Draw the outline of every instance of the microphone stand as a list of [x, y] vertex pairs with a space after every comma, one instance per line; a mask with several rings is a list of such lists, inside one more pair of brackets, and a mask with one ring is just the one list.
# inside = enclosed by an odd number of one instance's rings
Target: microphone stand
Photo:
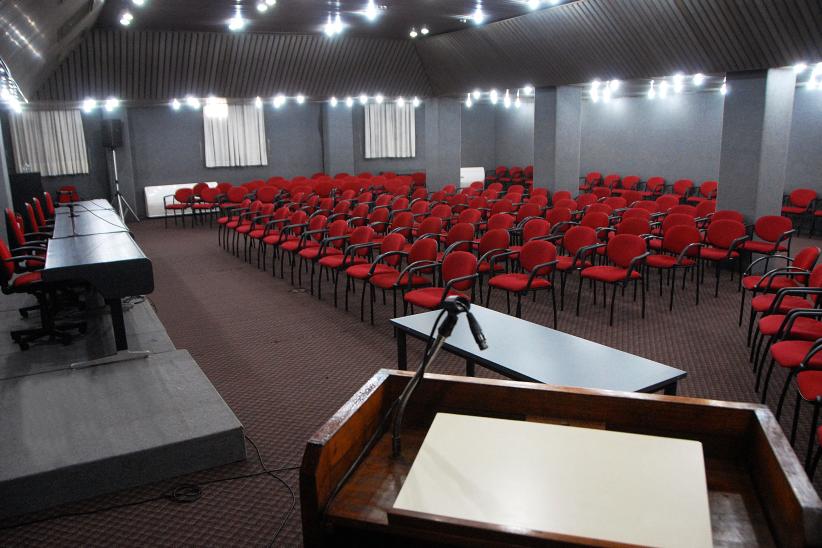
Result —
[[466, 313], [471, 331], [480, 349], [483, 350], [487, 348], [485, 338], [478, 324], [470, 312], [470, 302], [462, 297], [450, 297], [442, 304], [447, 316], [439, 327], [437, 336], [430, 350], [423, 358], [421, 366], [406, 386], [397, 400], [399, 404], [393, 421], [392, 450], [393, 458], [401, 457], [401, 432], [403, 416], [408, 402], [413, 392], [423, 377], [426, 370], [438, 353], [445, 342], [451, 335], [461, 313]]

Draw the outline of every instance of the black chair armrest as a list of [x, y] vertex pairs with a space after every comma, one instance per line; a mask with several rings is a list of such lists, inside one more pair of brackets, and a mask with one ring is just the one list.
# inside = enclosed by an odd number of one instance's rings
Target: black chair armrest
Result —
[[681, 266], [684, 260], [689, 256], [694, 256], [689, 252], [693, 248], [697, 249], [695, 256], [698, 261], [701, 255], [701, 248], [705, 246], [705, 244], [698, 242], [693, 243], [689, 244], [682, 250], [677, 258], [676, 264]]
[[[540, 271], [547, 267], [551, 267], [557, 264], [559, 260], [555, 259], [550, 261], [536, 265], [531, 271], [527, 283], [526, 287], [526, 291], [530, 290], [532, 284], [534, 279], [538, 276]], [[552, 269], [551, 274], [553, 278], [554, 269]]]
[[629, 264], [627, 271], [625, 282], [630, 280], [631, 273], [635, 270], [638, 265], [642, 264], [645, 260], [650, 254], [649, 252], [645, 252], [645, 253], [633, 258]]
[[496, 262], [496, 257], [500, 256], [504, 258], [512, 255], [517, 252], [510, 251], [506, 248], [496, 248], [488, 251], [481, 256], [478, 260], [478, 264], [487, 261], [490, 263]]
[[478, 278], [478, 274], [474, 273], [469, 275], [454, 278], [448, 281], [445, 285], [443, 289], [443, 294], [440, 300], [440, 305], [447, 297], [449, 292], [454, 285], [461, 282], [470, 280], [474, 280], [474, 281]]
[[822, 295], [822, 288], [800, 287], [795, 287], [791, 288], [783, 288], [777, 291], [774, 301], [772, 303], [768, 313], [771, 314], [776, 312], [786, 296]]
[[790, 264], [794, 259], [786, 255], [774, 254], [775, 255], [765, 256], [761, 257], [751, 262], [749, 266], [745, 270], [742, 276], [746, 276], [750, 274], [753, 267], [757, 264], [764, 261], [768, 260], [768, 261], [777, 259], [786, 260], [787, 264]]

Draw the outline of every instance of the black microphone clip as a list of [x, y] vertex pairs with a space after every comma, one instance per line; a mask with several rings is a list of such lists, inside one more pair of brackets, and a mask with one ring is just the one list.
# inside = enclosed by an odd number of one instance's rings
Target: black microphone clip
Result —
[[459, 313], [465, 313], [469, 324], [469, 328], [476, 343], [480, 350], [484, 350], [488, 348], [487, 341], [480, 325], [470, 310], [471, 303], [468, 299], [462, 296], [454, 296], [444, 299], [443, 308], [447, 311], [448, 316], [443, 322], [439, 330], [439, 335], [450, 336], [457, 322]]

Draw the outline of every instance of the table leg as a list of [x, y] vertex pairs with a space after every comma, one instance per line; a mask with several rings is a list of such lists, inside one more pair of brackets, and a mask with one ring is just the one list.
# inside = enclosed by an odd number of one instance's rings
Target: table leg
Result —
[[677, 381], [674, 381], [664, 387], [664, 394], [667, 395], [676, 395], [677, 393], [677, 385], [678, 385]]
[[407, 370], [407, 357], [406, 336], [405, 332], [399, 329], [395, 328], [395, 333], [397, 341], [398, 361], [398, 368], [401, 370]]
[[116, 347], [117, 351], [127, 350], [128, 346], [124, 322], [124, 319], [121, 299], [118, 298], [114, 299], [105, 299], [110, 308]]
[[466, 375], [470, 377], [474, 377], [475, 375], [475, 364], [472, 360], [468, 359], [466, 361]]

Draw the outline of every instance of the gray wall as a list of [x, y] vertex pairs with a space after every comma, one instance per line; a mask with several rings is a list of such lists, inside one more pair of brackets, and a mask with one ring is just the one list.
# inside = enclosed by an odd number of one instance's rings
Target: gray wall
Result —
[[517, 166], [523, 167], [534, 163], [534, 103], [530, 102], [523, 102], [519, 109], [513, 107], [506, 109], [500, 104], [495, 106], [488, 103], [479, 103], [469, 109], [462, 105], [461, 130], [462, 167], [482, 167], [492, 170], [496, 165]]
[[808, 90], [803, 85], [796, 89], [786, 175], [785, 191], [789, 191], [798, 188], [813, 188], [822, 196], [822, 91], [816, 90]]
[[650, 100], [643, 96], [614, 99], [608, 103], [584, 100], [582, 106], [582, 125], [580, 175], [592, 171], [615, 172], [622, 175], [663, 176], [670, 182], [680, 178], [691, 178], [697, 183], [718, 177], [724, 97], [716, 91], [696, 94], [669, 95], [665, 100]]
[[[365, 145], [364, 122], [364, 109], [361, 104], [356, 104], [351, 108], [353, 130], [354, 162], [356, 172], [370, 172], [377, 174], [383, 171], [392, 171], [398, 173], [410, 173], [418, 171], [426, 171], [425, 140], [425, 104], [415, 109], [415, 133], [416, 137], [415, 150], [416, 156], [412, 158], [396, 158], [366, 159], [364, 152]], [[406, 108], [411, 108], [407, 104]]]

